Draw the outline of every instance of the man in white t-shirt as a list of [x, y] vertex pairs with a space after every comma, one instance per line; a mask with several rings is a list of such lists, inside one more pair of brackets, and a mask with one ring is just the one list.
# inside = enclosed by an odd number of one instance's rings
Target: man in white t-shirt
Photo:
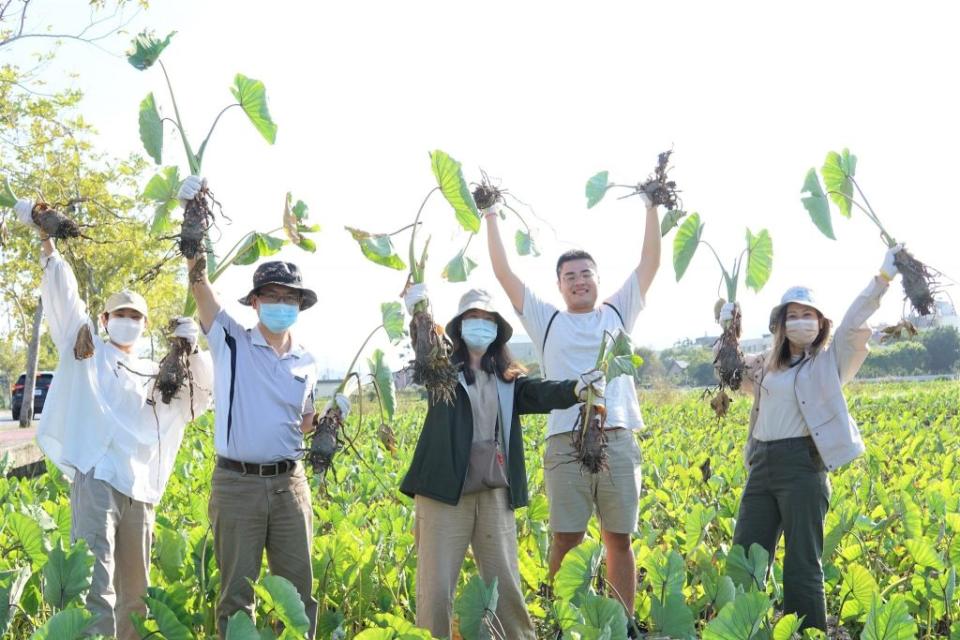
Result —
[[[566, 553], [583, 540], [590, 516], [596, 508], [600, 522], [603, 542], [607, 550], [608, 580], [628, 611], [633, 613], [637, 568], [630, 540], [637, 527], [640, 480], [640, 451], [633, 432], [643, 428], [634, 382], [630, 376], [622, 376], [607, 383], [605, 401], [607, 416], [609, 469], [595, 475], [583, 470], [573, 459], [572, 434], [579, 412], [579, 404], [567, 410], [552, 411], [548, 419], [548, 435], [544, 461], [544, 473], [550, 509], [551, 546], [549, 569], [551, 580]], [[556, 266], [558, 289], [567, 308], [560, 310], [538, 296], [511, 270], [498, 228], [496, 206], [483, 210], [488, 232], [488, 247], [494, 272], [538, 351], [542, 375], [547, 379], [570, 379], [593, 367], [605, 332], [632, 331], [660, 262], [660, 227], [656, 209], [642, 193], [646, 208], [645, 232], [640, 262], [616, 293], [598, 304], [596, 262], [585, 251], [570, 251], [560, 256]]]

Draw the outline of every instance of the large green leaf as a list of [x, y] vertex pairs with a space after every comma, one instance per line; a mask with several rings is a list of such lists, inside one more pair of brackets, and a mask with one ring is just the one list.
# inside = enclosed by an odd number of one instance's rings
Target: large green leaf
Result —
[[669, 232], [671, 230], [679, 225], [679, 221], [687, 214], [684, 210], [674, 209], [665, 213], [663, 218], [661, 221], [661, 237], [665, 237]]
[[264, 84], [258, 80], [252, 79], [238, 73], [235, 77], [234, 84], [231, 91], [252, 123], [268, 143], [274, 144], [276, 138], [277, 126], [272, 120], [268, 110]]
[[686, 575], [686, 571], [683, 557], [673, 549], [666, 553], [658, 548], [648, 555], [643, 565], [647, 572], [647, 578], [651, 584], [653, 596], [665, 601], [670, 594], [682, 594]]
[[226, 640], [261, 640], [261, 636], [254, 623], [245, 611], [240, 610], [234, 613], [228, 620], [226, 634]]
[[639, 368], [643, 366], [643, 358], [634, 352], [632, 341], [629, 335], [624, 331], [618, 331], [605, 351], [604, 362], [607, 383], [622, 375], [634, 376]]
[[917, 636], [917, 628], [913, 619], [910, 615], [908, 605], [902, 597], [893, 597], [889, 603], [883, 603], [877, 596], [872, 603], [861, 636], [861, 640], [911, 640]]
[[461, 636], [466, 640], [485, 640], [491, 637], [486, 626], [495, 614], [498, 598], [497, 577], [494, 578], [488, 587], [479, 575], [474, 575], [464, 587], [460, 596], [455, 602], [454, 609], [459, 619], [459, 628]]
[[316, 243], [311, 239], [306, 237], [305, 234], [320, 231], [320, 225], [307, 225], [308, 207], [302, 200], [297, 200], [294, 205], [291, 192], [286, 193], [282, 227], [289, 241], [300, 248], [310, 252], [316, 252]]
[[460, 252], [445, 266], [441, 276], [448, 281], [454, 283], [463, 282], [467, 280], [470, 273], [478, 265], [462, 252]]
[[247, 265], [255, 263], [261, 258], [273, 255], [280, 251], [280, 250], [285, 243], [284, 239], [257, 232], [253, 232], [242, 245], [232, 263], [240, 265]]
[[587, 208], [591, 208], [601, 201], [608, 189], [608, 171], [601, 171], [594, 175], [587, 181], [585, 189], [585, 194], [587, 198]]
[[515, 237], [515, 244], [518, 255], [523, 256], [531, 255], [536, 256], [541, 255], [532, 235], [524, 230], [517, 230]]
[[265, 608], [273, 611], [273, 615], [282, 622], [285, 626], [302, 634], [306, 633], [310, 625], [302, 599], [293, 584], [285, 578], [275, 575], [267, 575], [258, 583], [252, 583], [256, 595], [263, 601]]
[[62, 610], [82, 593], [88, 589], [91, 583], [94, 558], [82, 538], [70, 548], [69, 553], [65, 553], [60, 542], [51, 551], [42, 570], [43, 582], [43, 596], [45, 601], [57, 610]]
[[726, 559], [725, 573], [733, 580], [736, 585], [741, 587], [748, 591], [762, 589], [765, 582], [769, 561], [769, 553], [757, 543], [753, 543], [750, 547], [748, 556], [741, 545], [732, 545]]
[[154, 160], [157, 165], [161, 163], [163, 140], [163, 128], [161, 119], [156, 106], [153, 94], [149, 93], [140, 104], [139, 117], [139, 134], [145, 150]]
[[611, 638], [625, 638], [627, 631], [627, 619], [623, 605], [618, 601], [598, 595], [587, 593], [584, 597], [582, 604], [578, 609], [583, 619], [584, 624], [597, 630], [609, 629]]
[[406, 270], [406, 265], [397, 254], [394, 249], [390, 236], [386, 234], [371, 234], [362, 230], [349, 227], [345, 227], [359, 244], [363, 255], [373, 262], [377, 264], [398, 270]]
[[851, 178], [855, 175], [856, 163], [856, 156], [851, 154], [848, 149], [843, 149], [842, 153], [829, 152], [821, 169], [822, 176], [827, 193], [837, 206], [842, 215], [849, 218], [851, 214], [851, 203], [854, 188]]
[[673, 261], [677, 282], [681, 279], [687, 269], [692, 258], [699, 244], [703, 229], [698, 213], [692, 213], [680, 227], [675, 235], [673, 243]]
[[395, 392], [393, 380], [393, 375], [389, 367], [386, 365], [384, 352], [380, 349], [376, 349], [368, 361], [369, 371], [377, 386], [387, 420], [392, 420], [395, 412]]
[[564, 557], [561, 566], [554, 579], [554, 589], [557, 596], [572, 603], [576, 606], [580, 606], [584, 595], [589, 591], [591, 582], [596, 574], [600, 563], [601, 555], [601, 548], [596, 541], [588, 539], [567, 553]]
[[819, 230], [830, 239], [836, 239], [833, 231], [829, 203], [825, 193], [821, 187], [820, 182], [815, 169], [811, 168], [807, 174], [801, 192], [803, 205], [809, 214], [812, 220]]
[[709, 525], [717, 515], [717, 511], [712, 508], [708, 509], [700, 504], [695, 504], [686, 515], [684, 522], [684, 531], [685, 537], [683, 549], [685, 554], [690, 554], [705, 537]]
[[759, 592], [741, 593], [735, 601], [725, 606], [713, 620], [705, 628], [702, 635], [703, 640], [750, 640], [755, 637], [770, 608], [769, 598], [764, 594]]
[[152, 235], [164, 235], [172, 229], [170, 217], [179, 204], [177, 197], [180, 185], [179, 170], [175, 165], [164, 168], [149, 181], [144, 189], [143, 197], [155, 203], [156, 207], [150, 231]]
[[43, 531], [36, 521], [20, 513], [10, 513], [6, 518], [9, 529], [18, 545], [37, 566], [43, 564], [47, 557], [47, 553], [43, 545]]
[[934, 568], [939, 571], [944, 569], [943, 561], [937, 552], [933, 542], [927, 538], [922, 537], [908, 539], [904, 541], [904, 545], [910, 553], [911, 557], [916, 564], [921, 566]]
[[3, 636], [10, 624], [15, 614], [25, 587], [32, 576], [32, 572], [29, 566], [22, 566], [13, 570], [7, 571], [0, 571], [0, 636]]
[[137, 35], [132, 44], [132, 49], [127, 52], [127, 58], [129, 63], [135, 68], [139, 70], [146, 70], [154, 64], [162, 52], [169, 44], [176, 31], [171, 32], [162, 40], [158, 39], [153, 32], [146, 30]]
[[186, 535], [183, 531], [167, 527], [158, 527], [155, 539], [156, 556], [160, 569], [168, 583], [176, 584], [180, 579], [188, 553], [188, 546]]
[[722, 609], [725, 605], [734, 600], [737, 593], [736, 587], [732, 579], [727, 575], [712, 575], [709, 573], [702, 573], [701, 575], [706, 596], [716, 611]]
[[480, 215], [463, 175], [460, 163], [441, 150], [436, 150], [430, 153], [432, 170], [443, 195], [453, 208], [458, 222], [467, 231], [474, 233], [480, 231]]
[[748, 250], [747, 263], [746, 286], [758, 292], [768, 280], [771, 274], [773, 253], [772, 240], [767, 230], [763, 228], [755, 237], [747, 228], [746, 237]]
[[85, 636], [85, 631], [94, 620], [94, 616], [84, 609], [72, 608], [60, 612], [53, 616], [40, 628], [33, 633], [30, 640], [77, 640]]
[[802, 622], [796, 614], [791, 613], [785, 615], [778, 621], [773, 630], [772, 636], [772, 640], [791, 640], [794, 636], [794, 634], [798, 633]]
[[693, 611], [686, 605], [684, 596], [680, 593], [674, 593], [667, 596], [665, 602], [661, 603], [657, 597], [652, 597], [651, 617], [658, 635], [665, 635], [671, 638], [696, 638], [696, 634]]
[[191, 616], [187, 610], [188, 608], [187, 601], [190, 595], [185, 586], [181, 583], [172, 585], [164, 589], [154, 586], [147, 587], [147, 595], [151, 598], [167, 607], [181, 625], [187, 628], [192, 626]]
[[6, 176], [0, 176], [0, 207], [7, 208], [12, 208], [16, 203], [18, 199], [12, 191], [7, 179]]
[[844, 603], [840, 615], [843, 620], [866, 613], [869, 609], [874, 598], [878, 593], [878, 585], [870, 572], [859, 564], [854, 563], [847, 566], [843, 572], [841, 584], [841, 599]]
[[397, 302], [386, 302], [381, 304], [381, 314], [383, 327], [392, 344], [397, 344], [406, 336], [406, 331], [403, 312], [401, 303]]
[[159, 629], [161, 635], [167, 640], [192, 640], [194, 636], [188, 627], [184, 625], [168, 604], [154, 597], [148, 596], [144, 597], [150, 617], [155, 620]]

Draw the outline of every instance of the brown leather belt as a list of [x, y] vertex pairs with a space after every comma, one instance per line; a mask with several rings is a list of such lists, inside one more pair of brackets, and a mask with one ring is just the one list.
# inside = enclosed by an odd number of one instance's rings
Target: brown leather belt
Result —
[[297, 466], [298, 460], [283, 460], [273, 463], [260, 464], [243, 462], [234, 460], [217, 455], [217, 466], [224, 469], [239, 472], [245, 475], [252, 475], [262, 477], [274, 477], [294, 470]]

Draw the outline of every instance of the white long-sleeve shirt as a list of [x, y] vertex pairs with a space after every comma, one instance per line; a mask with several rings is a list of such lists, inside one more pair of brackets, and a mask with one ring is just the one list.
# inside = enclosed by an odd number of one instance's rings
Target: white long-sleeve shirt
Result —
[[[41, 258], [43, 273], [41, 288], [42, 301], [51, 336], [59, 354], [59, 362], [42, 412], [36, 440], [46, 454], [72, 481], [76, 472], [86, 473], [95, 468], [94, 478], [103, 480], [128, 497], [152, 504], [159, 502], [171, 473], [186, 424], [192, 419], [189, 390], [184, 389], [167, 405], [152, 391], [158, 363], [123, 352], [108, 341], [94, 337], [94, 356], [83, 360], [76, 360], [73, 350], [78, 333], [83, 325], [89, 325], [93, 336], [97, 336], [79, 294], [76, 277], [58, 252]], [[194, 380], [193, 415], [200, 415], [208, 407], [213, 387], [212, 363], [207, 352], [190, 355], [190, 365]]]

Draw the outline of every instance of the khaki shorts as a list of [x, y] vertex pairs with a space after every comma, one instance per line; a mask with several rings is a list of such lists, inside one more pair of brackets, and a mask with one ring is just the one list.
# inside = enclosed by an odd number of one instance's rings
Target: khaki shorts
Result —
[[583, 471], [573, 457], [572, 434], [566, 433], [548, 437], [544, 458], [544, 475], [549, 506], [550, 528], [553, 532], [564, 533], [584, 532], [595, 507], [600, 521], [601, 529], [613, 533], [633, 533], [637, 530], [638, 508], [641, 484], [641, 454], [633, 430], [617, 429], [607, 433], [608, 469], [596, 474]]

